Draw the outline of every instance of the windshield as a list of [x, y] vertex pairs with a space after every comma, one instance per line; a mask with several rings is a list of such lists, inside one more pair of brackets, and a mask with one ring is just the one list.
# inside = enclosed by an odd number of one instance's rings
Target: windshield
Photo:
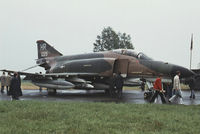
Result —
[[113, 52], [124, 55], [132, 56], [136, 58], [137, 58], [138, 53], [133, 50], [127, 49], [116, 49], [118, 50], [113, 50]]
[[137, 57], [139, 58], [137, 59], [150, 60], [154, 60], [143, 53], [141, 52], [140, 52]]
[[143, 53], [142, 52], [138, 53], [136, 51], [129, 49], [116, 49], [118, 50], [113, 50], [113, 52], [120, 54], [134, 57], [138, 59], [148, 60], [152, 60], [153, 59], [149, 57]]

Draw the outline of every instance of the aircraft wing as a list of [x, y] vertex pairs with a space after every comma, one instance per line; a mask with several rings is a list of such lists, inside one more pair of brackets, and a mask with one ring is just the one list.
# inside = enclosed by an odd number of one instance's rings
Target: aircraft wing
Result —
[[[162, 78], [162, 83], [172, 83], [172, 79], [168, 78]], [[155, 82], [156, 78], [146, 78], [145, 77], [146, 81], [154, 83], [152, 82]]]
[[75, 76], [98, 76], [98, 73], [50, 73], [46, 74], [43, 74], [43, 76], [50, 77], [62, 77]]
[[42, 75], [37, 73], [33, 73], [23, 72], [19, 71], [7, 70], [3, 69], [5, 70], [0, 70], [1, 71], [3, 72], [14, 73], [16, 72], [21, 75], [27, 75], [40, 76], [41, 75], [42, 77]]
[[8, 70], [0, 70], [0, 71], [12, 73], [16, 72], [21, 75], [25, 75], [27, 80], [37, 78], [46, 78], [50, 77], [63, 78], [71, 76], [98, 76], [98, 73], [50, 73], [46, 74], [32, 73], [18, 71]]

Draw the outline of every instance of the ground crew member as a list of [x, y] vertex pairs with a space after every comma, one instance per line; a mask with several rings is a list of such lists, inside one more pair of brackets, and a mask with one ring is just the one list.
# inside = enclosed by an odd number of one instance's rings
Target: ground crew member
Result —
[[163, 91], [162, 86], [161, 77], [159, 76], [154, 83], [154, 87], [153, 87], [155, 91], [155, 92], [150, 101], [150, 103], [154, 102], [156, 97], [157, 97], [159, 93], [160, 96], [162, 101], [162, 103], [166, 103], [166, 100], [164, 96], [164, 89]]
[[195, 99], [195, 91], [194, 93], [195, 85], [195, 79], [192, 77], [189, 81], [189, 85], [191, 92], [190, 98]]
[[122, 78], [121, 73], [117, 73], [116, 77], [115, 78], [115, 84], [117, 85], [115, 85], [118, 90], [122, 90], [123, 86], [123, 76]]
[[118, 98], [121, 98], [122, 96], [123, 81], [123, 77], [122, 77], [120, 72], [119, 71], [116, 75], [114, 72], [113, 76], [112, 85], [111, 84], [112, 90], [111, 88], [110, 93], [113, 97], [113, 95], [117, 95]]

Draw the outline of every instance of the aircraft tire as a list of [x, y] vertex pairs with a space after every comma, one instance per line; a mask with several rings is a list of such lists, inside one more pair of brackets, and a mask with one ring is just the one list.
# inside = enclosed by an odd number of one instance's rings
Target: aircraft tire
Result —
[[144, 95], [144, 99], [147, 99], [148, 95], [145, 91]]

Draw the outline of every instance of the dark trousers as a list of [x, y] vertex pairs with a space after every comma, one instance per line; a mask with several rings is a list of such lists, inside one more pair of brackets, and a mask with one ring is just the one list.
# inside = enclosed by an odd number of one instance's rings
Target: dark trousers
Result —
[[196, 99], [195, 98], [195, 93], [193, 89], [191, 89], [191, 93], [190, 98]]
[[156, 97], [157, 97], [159, 93], [160, 96], [162, 101], [162, 103], [166, 103], [165, 97], [163, 93], [159, 91], [156, 90], [150, 101], [150, 103], [154, 102]]

